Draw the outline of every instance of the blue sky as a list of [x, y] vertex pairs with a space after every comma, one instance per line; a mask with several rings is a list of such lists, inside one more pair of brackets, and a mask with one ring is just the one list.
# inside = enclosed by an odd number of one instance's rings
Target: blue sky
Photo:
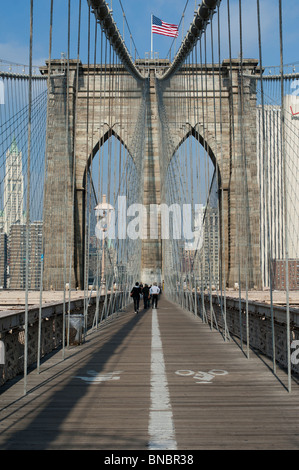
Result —
[[[177, 24], [181, 23], [180, 40], [190, 25], [197, 2], [190, 0], [187, 5], [184, 21], [182, 21], [182, 14], [187, 2], [186, 0], [121, 0], [140, 58], [144, 57], [146, 52], [150, 52], [151, 42], [151, 13], [168, 22]], [[28, 64], [29, 22], [30, 0], [16, 0], [12, 3], [2, 1], [0, 23], [0, 59], [17, 63]], [[279, 65], [279, 39], [278, 0], [260, 0], [263, 41], [263, 65]], [[34, 0], [34, 9], [33, 60], [35, 65], [42, 65], [48, 56], [50, 0]], [[299, 62], [298, 45], [299, 0], [282, 0], [284, 21], [284, 64]], [[258, 56], [257, 30], [256, 23], [256, 0], [242, 0], [243, 16], [243, 39], [244, 57], [251, 58]], [[60, 58], [61, 52], [67, 52], [67, 25], [68, 17], [67, 12], [68, 0], [54, 0], [53, 50], [52, 58]], [[230, 0], [233, 48], [233, 56], [237, 58], [240, 48], [239, 26], [238, 19], [239, 12], [238, 5], [240, 0]], [[222, 0], [221, 10], [221, 44], [222, 58], [228, 57], [227, 24], [227, 0]], [[76, 58], [78, 22], [78, 8], [79, 0], [71, 0], [72, 10], [71, 57]], [[82, 61], [86, 61], [87, 55], [87, 0], [82, 0], [82, 39], [81, 43]], [[159, 53], [160, 58], [166, 57], [173, 40], [162, 36], [154, 35], [154, 50]], [[123, 32], [123, 18], [119, 0], [113, 0], [112, 4], [114, 17], [120, 31]], [[128, 48], [130, 48], [129, 33], [125, 28], [125, 38]], [[111, 6], [111, 0], [107, 2]]]

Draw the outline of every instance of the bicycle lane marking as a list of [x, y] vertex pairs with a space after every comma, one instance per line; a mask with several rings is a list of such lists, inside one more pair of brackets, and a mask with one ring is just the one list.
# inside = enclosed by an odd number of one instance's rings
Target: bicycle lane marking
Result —
[[169, 449], [176, 450], [177, 446], [173, 421], [172, 407], [171, 406], [165, 367], [162, 343], [161, 339], [157, 313], [157, 309], [152, 309], [152, 332], [151, 355], [151, 400], [149, 426], [149, 432], [150, 440], [148, 446], [150, 450]]

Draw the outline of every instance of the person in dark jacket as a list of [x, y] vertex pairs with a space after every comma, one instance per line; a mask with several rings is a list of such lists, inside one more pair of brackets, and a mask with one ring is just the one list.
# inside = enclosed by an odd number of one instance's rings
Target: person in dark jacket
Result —
[[146, 283], [144, 287], [143, 288], [143, 292], [142, 290], [144, 305], [144, 309], [147, 309], [149, 306], [150, 297], [149, 288], [147, 284]]
[[131, 297], [133, 298], [134, 302], [134, 308], [136, 315], [139, 311], [140, 294], [140, 292], [141, 294], [139, 284], [140, 283], [136, 282], [134, 287], [132, 288], [131, 293]]

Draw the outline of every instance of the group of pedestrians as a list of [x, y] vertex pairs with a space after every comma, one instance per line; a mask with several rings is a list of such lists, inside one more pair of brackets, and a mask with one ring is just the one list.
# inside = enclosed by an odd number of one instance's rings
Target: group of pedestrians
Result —
[[152, 285], [148, 286], [148, 284], [143, 285], [136, 282], [134, 287], [132, 289], [130, 294], [134, 301], [134, 307], [135, 313], [139, 313], [139, 307], [140, 299], [143, 298], [144, 305], [144, 309], [148, 309], [152, 301], [152, 308], [157, 308], [159, 295], [161, 291], [156, 282]]

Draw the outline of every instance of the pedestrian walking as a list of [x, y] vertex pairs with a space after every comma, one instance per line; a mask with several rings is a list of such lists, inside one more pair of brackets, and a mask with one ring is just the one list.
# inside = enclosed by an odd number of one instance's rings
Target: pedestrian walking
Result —
[[143, 288], [143, 292], [142, 290], [144, 305], [144, 309], [147, 309], [149, 306], [150, 296], [149, 287], [146, 283], [144, 287]]
[[158, 298], [160, 291], [159, 286], [158, 288], [156, 281], [151, 288], [150, 291], [150, 293], [152, 297], [152, 308], [156, 308], [157, 309], [158, 302]]
[[133, 299], [134, 303], [134, 309], [136, 314], [140, 313], [139, 312], [140, 293], [140, 289], [139, 284], [140, 283], [136, 282], [134, 287], [132, 289], [130, 294]]

